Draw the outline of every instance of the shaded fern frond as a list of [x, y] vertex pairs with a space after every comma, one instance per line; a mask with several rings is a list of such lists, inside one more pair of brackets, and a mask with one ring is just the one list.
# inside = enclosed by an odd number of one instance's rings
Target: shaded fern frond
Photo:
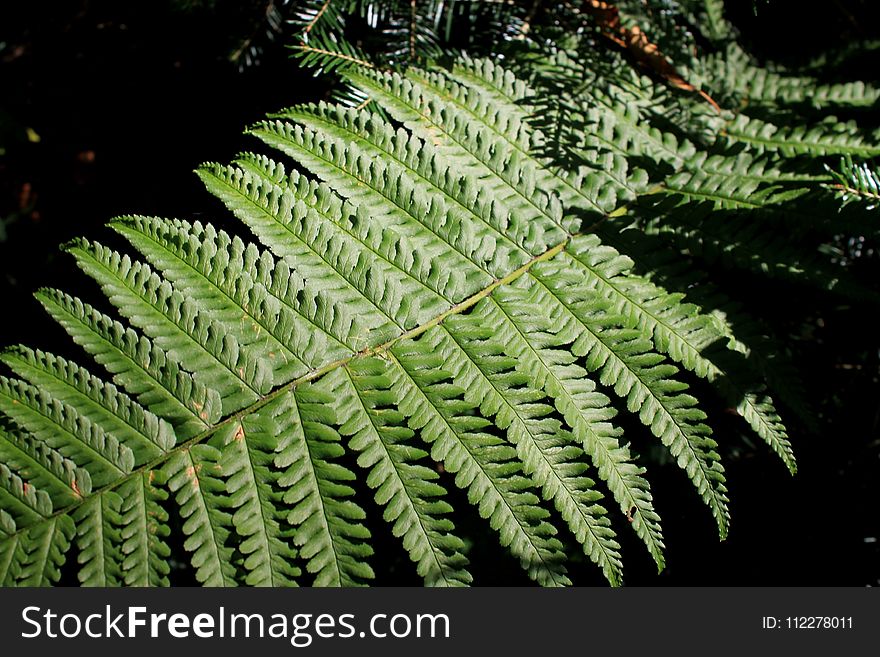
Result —
[[835, 169], [830, 170], [835, 182], [829, 186], [842, 201], [844, 205], [853, 202], [860, 202], [865, 204], [868, 209], [874, 209], [880, 201], [880, 172], [866, 163], [855, 163], [850, 156], [841, 158], [839, 166]]

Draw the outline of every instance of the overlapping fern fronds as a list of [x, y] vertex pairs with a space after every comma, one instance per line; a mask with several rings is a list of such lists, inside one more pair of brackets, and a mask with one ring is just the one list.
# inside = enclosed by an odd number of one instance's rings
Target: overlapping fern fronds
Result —
[[[831, 180], [812, 158], [827, 155], [873, 156], [879, 148], [854, 127], [830, 121], [807, 128], [779, 126], [745, 112], [718, 115], [701, 100], [644, 77], [614, 53], [603, 65], [600, 85], [572, 84], [562, 99], [569, 111], [565, 163], [540, 119], [542, 73], [587, 67], [576, 47], [534, 66], [531, 84], [489, 60], [460, 58], [452, 68], [412, 68], [401, 74], [356, 66], [344, 74], [382, 113], [327, 104], [293, 107], [252, 127], [250, 133], [297, 164], [292, 167], [263, 155], [245, 154], [229, 165], [206, 164], [197, 172], [205, 185], [253, 235], [205, 223], [132, 216], [110, 224], [137, 256], [88, 239], [74, 240], [65, 248], [116, 309], [114, 315], [60, 290], [42, 289], [36, 297], [94, 362], [86, 367], [48, 352], [18, 346], [1, 357], [14, 376], [0, 378], [0, 583], [36, 586], [55, 582], [74, 544], [79, 582], [90, 585], [160, 585], [168, 582], [169, 507], [177, 510], [196, 579], [206, 585], [358, 585], [373, 580], [368, 514], [380, 514], [427, 585], [464, 585], [474, 581], [449, 488], [458, 487], [530, 577], [542, 585], [570, 584], [567, 563], [577, 548], [615, 585], [623, 581], [619, 530], [634, 531], [660, 569], [664, 566], [664, 537], [647, 466], [630, 447], [620, 416], [630, 414], [679, 466], [725, 537], [730, 521], [725, 473], [707, 414], [688, 383], [703, 378], [794, 473], [796, 466], [787, 431], [766, 386], [776, 387], [791, 408], [810, 416], [763, 329], [688, 266], [706, 260], [850, 294], [876, 295], [876, 288], [853, 280], [818, 248], [838, 228], [822, 208], [835, 199], [819, 183]], [[694, 60], [688, 69], [705, 74], [705, 86], [729, 84], [712, 62]], [[853, 93], [827, 92], [827, 106], [851, 101]]]
[[482, 51], [504, 39], [522, 38], [529, 31], [529, 22], [538, 8], [519, 3], [496, 0], [354, 0], [290, 0], [291, 23], [296, 41], [293, 49], [303, 65], [325, 73], [355, 64], [366, 65], [394, 66], [422, 63], [436, 59], [453, 48]]

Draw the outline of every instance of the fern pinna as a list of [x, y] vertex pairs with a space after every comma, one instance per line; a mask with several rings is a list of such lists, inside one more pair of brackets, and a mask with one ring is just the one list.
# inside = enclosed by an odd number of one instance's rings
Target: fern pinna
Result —
[[[531, 578], [541, 585], [568, 585], [566, 561], [581, 549], [614, 586], [623, 582], [618, 527], [631, 528], [662, 570], [665, 543], [647, 471], [620, 428], [620, 414], [630, 414], [667, 449], [726, 536], [730, 522], [725, 474], [706, 415], [685, 381], [705, 379], [794, 472], [795, 462], [785, 427], [766, 389], [787, 372], [760, 354], [770, 337], [738, 317], [717, 290], [677, 265], [703, 258], [798, 279], [809, 278], [807, 269], [784, 265], [773, 247], [791, 235], [767, 230], [763, 241], [736, 235], [769, 208], [783, 207], [825, 229], [808, 197], [817, 179], [798, 165], [804, 153], [871, 157], [877, 151], [845, 126], [789, 131], [748, 113], [718, 117], [698, 99], [678, 96], [625, 67], [607, 84], [574, 86], [563, 107], [581, 127], [564, 166], [551, 156], [550, 111], [533, 117], [543, 101], [525, 82], [490, 61], [465, 59], [448, 69], [412, 69], [403, 74], [360, 69], [345, 74], [369, 101], [360, 109], [323, 104], [292, 108], [253, 127], [249, 132], [296, 162], [295, 169], [260, 155], [244, 154], [231, 165], [207, 164], [197, 172], [205, 184], [255, 236], [250, 242], [211, 224], [134, 216], [110, 224], [143, 258], [134, 258], [95, 241], [75, 240], [65, 248], [100, 287], [119, 317], [57, 289], [40, 290], [37, 299], [109, 378], [54, 354], [25, 347], [6, 350], [1, 359], [16, 376], [0, 380], [0, 581], [10, 586], [56, 583], [67, 554], [77, 554], [78, 581], [87, 585], [162, 585], [168, 583], [169, 508], [179, 517], [196, 579], [206, 585], [358, 585], [373, 579], [371, 537], [356, 492], [369, 490], [390, 532], [399, 539], [426, 585], [466, 585], [474, 581], [447, 488], [457, 486]], [[697, 114], [700, 138], [657, 120], [662, 102]], [[706, 87], [720, 98], [750, 90], [712, 88], [730, 78], [706, 61]], [[560, 51], [541, 66], [577, 71], [577, 54]], [[856, 294], [839, 274], [823, 283]], [[713, 238], [734, 235], [718, 254]]]

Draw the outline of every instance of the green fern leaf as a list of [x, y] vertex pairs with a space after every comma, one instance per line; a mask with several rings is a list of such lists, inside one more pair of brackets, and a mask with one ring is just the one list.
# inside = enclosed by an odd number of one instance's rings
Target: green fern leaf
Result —
[[10, 429], [0, 430], [0, 453], [4, 462], [36, 488], [44, 491], [61, 505], [80, 503], [82, 496], [91, 493], [91, 478], [89, 471], [76, 465], [71, 459], [64, 456], [55, 448], [27, 433]]
[[554, 504], [584, 548], [587, 555], [601, 567], [610, 583], [619, 585], [621, 567], [619, 549], [604, 508], [598, 503], [603, 496], [594, 489], [595, 482], [585, 476], [586, 465], [577, 461], [582, 451], [573, 447], [575, 443], [573, 436], [559, 426], [559, 422], [548, 417], [552, 408], [545, 403], [543, 393], [529, 386], [529, 376], [516, 370], [517, 360], [505, 353], [505, 332], [503, 323], [496, 323], [502, 329], [498, 334], [488, 328], [486, 309], [491, 307], [489, 301], [479, 303], [467, 318], [454, 317], [446, 324], [448, 332], [459, 348], [447, 364], [455, 373], [454, 381], [466, 391], [465, 398], [478, 406], [483, 414], [493, 418], [498, 428], [505, 430], [524, 466], [524, 471]]
[[131, 448], [122, 443], [76, 409], [55, 399], [45, 392], [21, 381], [0, 377], [0, 409], [19, 426], [87, 471], [95, 487], [103, 486], [128, 473], [134, 468], [135, 459]]
[[633, 463], [628, 447], [620, 445], [618, 438], [621, 432], [609, 422], [616, 414], [608, 398], [597, 391], [595, 385], [567, 348], [572, 336], [571, 326], [567, 331], [560, 322], [558, 314], [551, 318], [535, 314], [534, 309], [542, 306], [534, 288], [530, 293], [513, 288], [503, 288], [491, 297], [498, 310], [489, 312], [501, 312], [513, 323], [496, 322], [506, 327], [504, 342], [508, 351], [517, 356], [519, 369], [526, 373], [535, 385], [545, 390], [550, 396], [597, 469], [599, 475], [607, 484], [622, 510], [631, 520], [633, 528], [646, 545], [661, 570], [665, 566], [663, 539], [658, 516], [654, 509], [648, 481], [643, 477], [644, 469]]
[[124, 444], [131, 446], [135, 460], [141, 462], [166, 453], [176, 442], [172, 427], [166, 422], [134, 402], [111, 385], [106, 384], [83, 369], [65, 359], [23, 347], [13, 351], [8, 351], [0, 355], [0, 359], [18, 375], [62, 403], [77, 407], [82, 416], [108, 430]]
[[561, 544], [554, 536], [558, 531], [545, 520], [549, 514], [537, 505], [538, 499], [531, 491], [529, 481], [523, 476], [513, 448], [485, 431], [490, 421], [468, 413], [474, 406], [463, 398], [463, 391], [453, 383], [451, 375], [442, 369], [450, 349], [449, 338], [439, 331], [431, 331], [420, 340], [401, 345], [394, 350], [393, 354], [406, 376], [400, 378], [398, 387], [402, 410], [409, 418], [410, 426], [421, 431], [424, 439], [432, 444], [432, 456], [454, 474], [456, 485], [467, 491], [470, 502], [477, 505], [480, 513], [500, 535], [501, 543], [517, 557], [531, 577], [544, 586], [570, 584], [566, 572]]
[[4, 560], [0, 557], [0, 574], [4, 575], [3, 586], [48, 586], [56, 583], [60, 577], [60, 569], [65, 560], [65, 555], [75, 531], [73, 521], [66, 515], [52, 516], [44, 522], [35, 525], [25, 534], [17, 534], [4, 542], [3, 551], [9, 550], [8, 566], [3, 567]]
[[293, 538], [303, 558], [307, 559], [307, 571], [315, 576], [315, 585], [352, 586], [374, 577], [372, 569], [364, 560], [373, 553], [368, 543], [369, 531], [359, 522], [365, 518], [364, 511], [350, 499], [355, 491], [346, 484], [356, 478], [352, 472], [337, 462], [344, 452], [340, 436], [334, 427], [335, 418], [329, 403], [332, 398], [329, 393], [316, 387], [296, 388], [294, 393], [284, 394], [261, 412], [265, 415], [270, 414], [266, 421], [274, 421], [279, 439], [275, 465], [284, 471], [277, 482], [284, 490], [283, 499], [289, 510], [286, 520], [296, 529]]
[[226, 486], [220, 475], [219, 459], [221, 454], [218, 449], [208, 444], [198, 444], [177, 452], [167, 463], [162, 474], [167, 480], [169, 489], [174, 493], [183, 521], [183, 531], [187, 538], [183, 547], [190, 552], [197, 580], [207, 586], [235, 586], [237, 574], [230, 537], [233, 523], [225, 496]]
[[168, 582], [167, 576], [170, 570], [167, 560], [170, 550], [164, 540], [171, 532], [167, 524], [168, 514], [160, 504], [169, 496], [164, 489], [159, 487], [162, 477], [158, 471], [151, 470], [137, 473], [124, 481], [116, 490], [123, 500], [119, 511], [122, 560], [122, 577], [126, 586], [166, 586]]
[[605, 308], [581, 285], [582, 275], [580, 271], [555, 263], [539, 263], [535, 272], [537, 283], [543, 287], [541, 300], [545, 307], [557, 307], [567, 321], [573, 320], [579, 324], [579, 334], [572, 346], [573, 353], [586, 358], [586, 366], [589, 371], [599, 371], [601, 383], [612, 386], [616, 394], [626, 401], [630, 412], [638, 412], [639, 418], [670, 450], [681, 468], [685, 470], [704, 501], [711, 509], [722, 537], [727, 535], [729, 516], [723, 468], [715, 450], [716, 444], [709, 436], [710, 428], [701, 422], [706, 415], [697, 408], [695, 399], [682, 391], [688, 386], [671, 378], [677, 372], [675, 367], [663, 362], [662, 356], [652, 352], [648, 341], [636, 330], [616, 327], [624, 322], [623, 317], [603, 316]]
[[807, 155], [849, 155], [861, 157], [874, 157], [880, 154], [880, 147], [871, 144], [858, 134], [855, 124], [851, 123], [847, 124], [839, 123], [832, 116], [811, 128], [804, 127], [786, 128], [740, 114], [723, 132], [731, 142], [741, 142], [749, 145], [759, 151], [777, 151], [786, 156]]
[[193, 376], [183, 370], [149, 339], [124, 326], [79, 300], [57, 291], [43, 290], [36, 295], [46, 309], [68, 332], [72, 338], [112, 374], [115, 382], [137, 398], [142, 405], [152, 410], [157, 416], [166, 418], [174, 427], [178, 440], [185, 440], [198, 434], [219, 420], [221, 413], [221, 401], [218, 393], [195, 380]]
[[92, 497], [75, 511], [73, 518], [76, 524], [76, 534], [80, 568], [78, 578], [82, 586], [110, 587], [122, 585], [120, 538], [119, 528], [121, 523], [119, 513], [122, 503], [122, 498], [114, 492], [108, 492], [103, 495]]
[[473, 578], [466, 569], [467, 560], [461, 553], [465, 544], [453, 533], [454, 525], [446, 516], [454, 509], [442, 499], [447, 491], [436, 482], [437, 473], [417, 462], [428, 455], [413, 444], [414, 432], [406, 426], [404, 415], [395, 408], [397, 400], [394, 390], [400, 386], [401, 371], [385, 361], [374, 357], [352, 362], [328, 377], [328, 385], [333, 385], [337, 416], [349, 419], [339, 428], [342, 435], [351, 435], [350, 446], [361, 453], [358, 459], [359, 466], [370, 468], [367, 484], [376, 490], [376, 501], [386, 507], [384, 519], [393, 523], [393, 533], [400, 537], [427, 585], [456, 586], [469, 584]]

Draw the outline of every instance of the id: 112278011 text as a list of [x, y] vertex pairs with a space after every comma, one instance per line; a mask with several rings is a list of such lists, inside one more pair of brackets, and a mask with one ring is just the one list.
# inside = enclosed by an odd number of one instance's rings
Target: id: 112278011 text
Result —
[[853, 629], [853, 621], [852, 617], [840, 616], [793, 616], [782, 618], [771, 616], [764, 616], [762, 619], [762, 629], [785, 629], [789, 630], [810, 629]]

